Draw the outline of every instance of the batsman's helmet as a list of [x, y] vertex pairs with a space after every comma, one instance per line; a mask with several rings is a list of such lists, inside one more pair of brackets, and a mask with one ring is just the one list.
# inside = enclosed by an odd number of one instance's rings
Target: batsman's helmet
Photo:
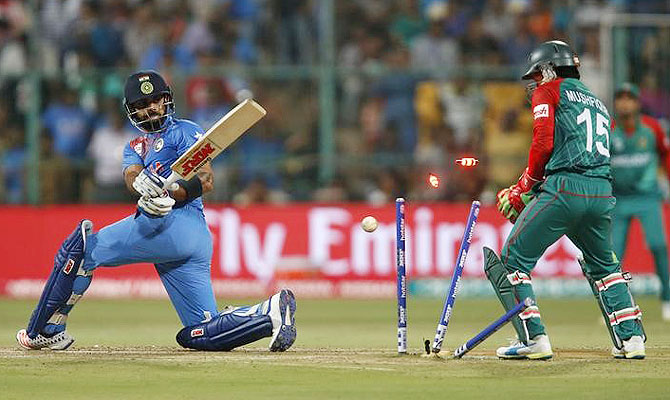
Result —
[[529, 54], [527, 61], [526, 71], [521, 78], [524, 80], [531, 79], [532, 75], [538, 72], [542, 72], [542, 66], [551, 66], [555, 71], [557, 67], [579, 67], [580, 63], [576, 54], [567, 43], [557, 40], [553, 40], [542, 43]]
[[[135, 72], [127, 78], [124, 89], [124, 107], [131, 122], [139, 129], [147, 133], [154, 133], [162, 131], [167, 125], [168, 119], [174, 112], [174, 106], [172, 90], [161, 75], [153, 70]], [[139, 112], [146, 108], [152, 102], [162, 97], [164, 101], [165, 109], [162, 115], [153, 115], [147, 112], [144, 116], [140, 116]]]

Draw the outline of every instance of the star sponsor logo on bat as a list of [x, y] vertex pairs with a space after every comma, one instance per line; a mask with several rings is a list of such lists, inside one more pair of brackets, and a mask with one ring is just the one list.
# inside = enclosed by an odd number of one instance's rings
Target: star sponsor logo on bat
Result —
[[194, 151], [191, 156], [184, 161], [178, 168], [178, 173], [183, 176], [187, 175], [191, 172], [198, 169], [205, 163], [211, 159], [210, 155], [211, 156], [216, 150], [215, 146], [210, 142], [204, 142], [201, 146]]

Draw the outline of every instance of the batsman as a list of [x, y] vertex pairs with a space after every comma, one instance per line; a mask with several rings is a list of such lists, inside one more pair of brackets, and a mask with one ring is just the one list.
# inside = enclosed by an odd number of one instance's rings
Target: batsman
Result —
[[[584, 273], [598, 302], [614, 345], [612, 355], [616, 358], [641, 359], [645, 357], [645, 336], [641, 321], [641, 311], [634, 301], [629, 289], [630, 274], [622, 272], [612, 244], [612, 214], [616, 201], [612, 191], [612, 177], [610, 165], [610, 134], [611, 118], [606, 106], [580, 80], [578, 57], [566, 43], [556, 40], [543, 43], [529, 54], [527, 68], [521, 79], [533, 81], [527, 86], [531, 96], [533, 119], [533, 135], [527, 167], [516, 184], [500, 191], [497, 196], [497, 206], [500, 212], [514, 224], [499, 257], [492, 250], [485, 248], [485, 271], [504, 307], [509, 310], [521, 299], [528, 297], [535, 299], [530, 271], [549, 246], [565, 235], [581, 250], [583, 257], [580, 261]], [[498, 357], [506, 359], [550, 359], [554, 354], [537, 306], [531, 306], [512, 320], [518, 339], [497, 350]]]
[[270, 336], [269, 351], [286, 351], [294, 342], [297, 334], [294, 318], [296, 303], [293, 293], [286, 288], [256, 305], [218, 310], [211, 282], [212, 241], [203, 210], [202, 194], [214, 189], [211, 165], [207, 164], [190, 180], [179, 180], [176, 187], [167, 184], [171, 165], [205, 133], [196, 123], [176, 117], [172, 91], [162, 76], [154, 71], [140, 71], [129, 76], [124, 87], [124, 106], [128, 119], [143, 134], [127, 144], [123, 154], [123, 174], [128, 190], [139, 196], [136, 212], [94, 233], [92, 221], [83, 219], [63, 242], [54, 259], [54, 265], [39, 301], [25, 328], [17, 332], [16, 339], [21, 347], [28, 350], [48, 349], [65, 351], [76, 339], [66, 331], [67, 317], [90, 285], [95, 270], [101, 267], [115, 267], [138, 263], [152, 262], [183, 325], [175, 338], [182, 347], [199, 350], [227, 351]]

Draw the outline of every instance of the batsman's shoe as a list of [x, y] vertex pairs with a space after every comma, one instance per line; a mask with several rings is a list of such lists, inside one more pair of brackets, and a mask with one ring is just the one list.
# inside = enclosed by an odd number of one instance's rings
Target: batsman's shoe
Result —
[[296, 309], [296, 303], [294, 294], [289, 289], [282, 289], [281, 291], [272, 296], [269, 300], [269, 309], [268, 314], [271, 318], [273, 329], [272, 338], [269, 346], [269, 350], [275, 352], [282, 352], [290, 348], [295, 341], [297, 334], [294, 317]]
[[547, 335], [536, 335], [527, 345], [518, 340], [513, 341], [510, 346], [498, 348], [496, 353], [499, 358], [506, 359], [526, 359], [543, 360], [552, 358], [553, 354], [550, 342]]
[[670, 322], [670, 301], [663, 301], [661, 305], [662, 316], [662, 320], [668, 322]]
[[633, 336], [627, 340], [623, 340], [623, 345], [622, 349], [617, 349], [615, 346], [612, 350], [612, 354], [614, 358], [621, 359], [645, 359], [645, 347], [643, 338], [640, 336]]
[[48, 337], [39, 334], [32, 340], [28, 335], [26, 329], [22, 329], [17, 332], [16, 339], [20, 346], [25, 349], [32, 350], [38, 350], [44, 348], [48, 348], [54, 350], [65, 350], [74, 343], [75, 339], [64, 331], [57, 333], [52, 336]]

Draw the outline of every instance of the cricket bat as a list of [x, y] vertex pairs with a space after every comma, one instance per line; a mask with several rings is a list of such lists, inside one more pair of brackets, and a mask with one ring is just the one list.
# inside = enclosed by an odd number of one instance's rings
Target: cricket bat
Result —
[[189, 180], [194, 177], [202, 166], [216, 157], [227, 148], [267, 114], [266, 110], [252, 99], [246, 99], [239, 104], [220, 119], [198, 140], [170, 166], [172, 172], [168, 178], [165, 186], [175, 189], [172, 185], [179, 179]]

